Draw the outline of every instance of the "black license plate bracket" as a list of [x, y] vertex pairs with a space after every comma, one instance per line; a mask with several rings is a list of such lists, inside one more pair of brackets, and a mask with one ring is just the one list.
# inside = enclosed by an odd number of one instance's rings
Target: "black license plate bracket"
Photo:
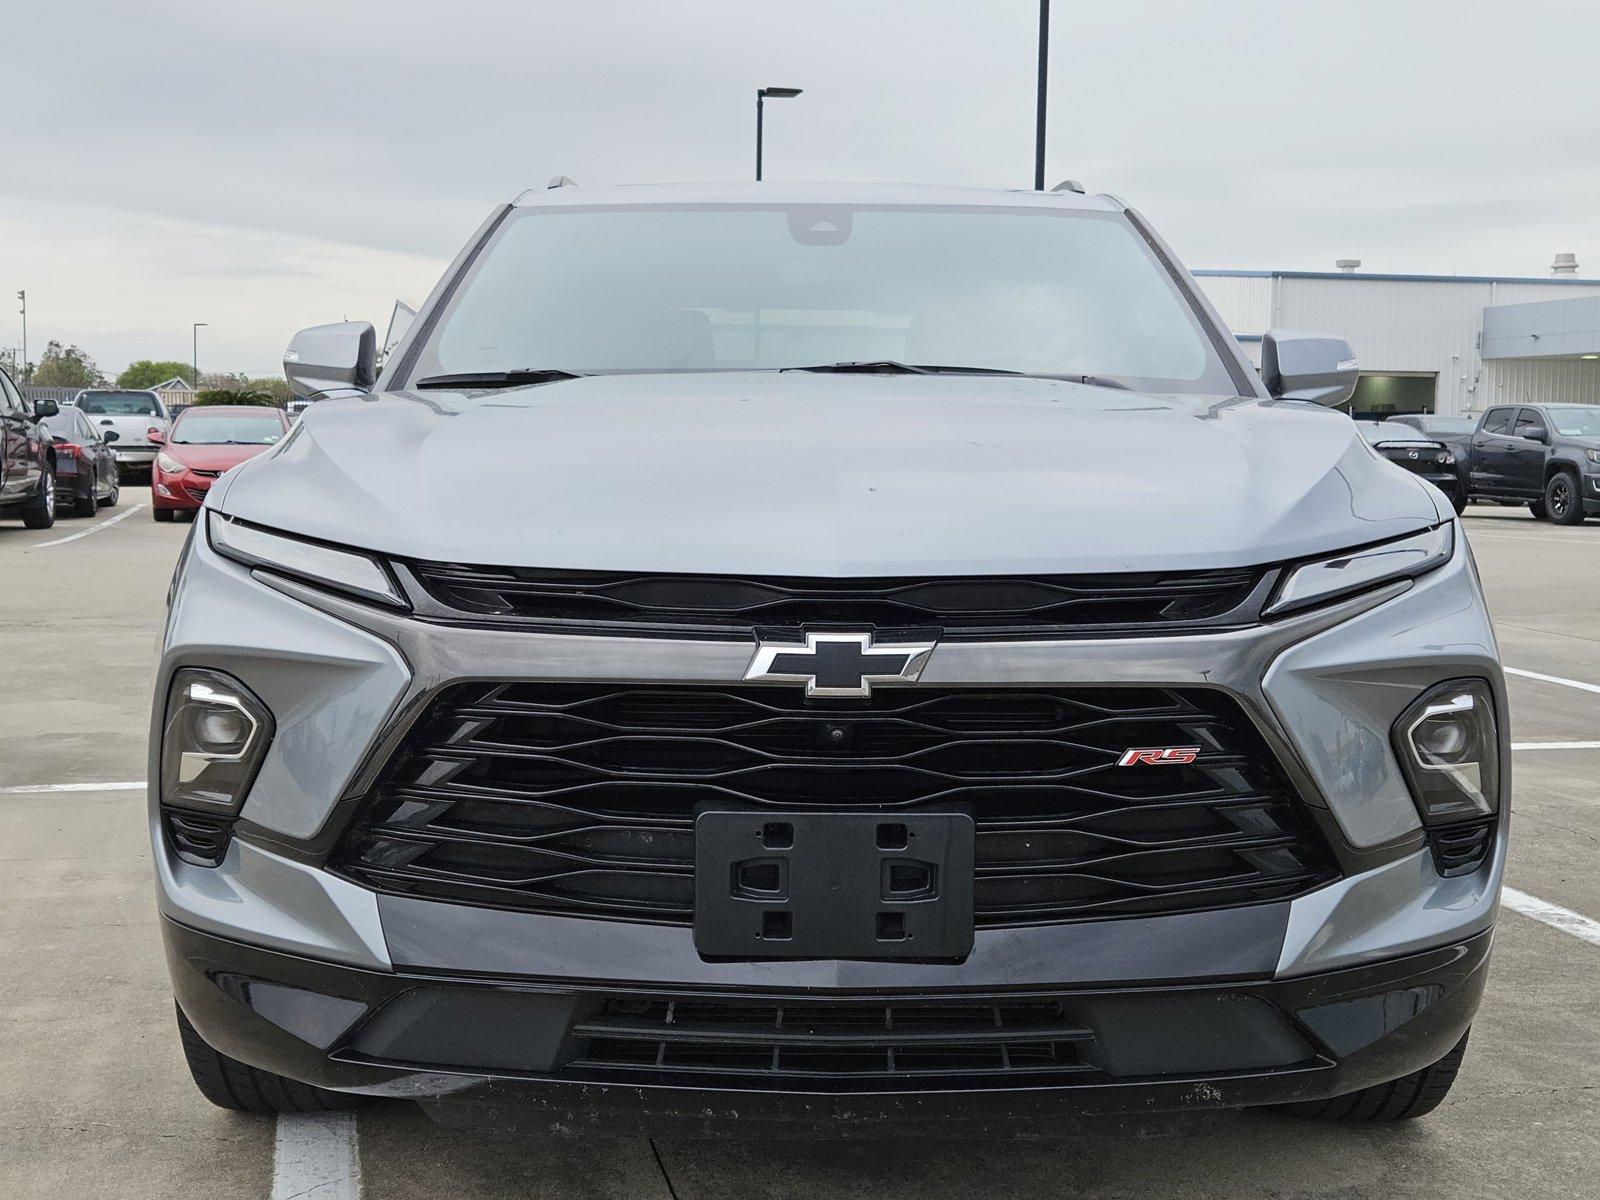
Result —
[[876, 814], [707, 808], [697, 814], [695, 825], [695, 945], [702, 957], [724, 959], [904, 959], [960, 961], [973, 946], [974, 825], [966, 813]]

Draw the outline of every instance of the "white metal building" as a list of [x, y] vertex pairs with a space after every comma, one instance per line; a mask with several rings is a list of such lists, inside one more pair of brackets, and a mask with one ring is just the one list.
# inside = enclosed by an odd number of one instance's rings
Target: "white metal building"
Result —
[[1196, 270], [1198, 282], [1254, 359], [1258, 360], [1261, 334], [1273, 327], [1327, 332], [1349, 339], [1361, 364], [1362, 374], [1352, 411], [1377, 413], [1431, 411], [1443, 414], [1475, 414], [1498, 402], [1600, 402], [1600, 280], [1577, 278], [1571, 256], [1561, 256], [1555, 270], [1575, 272], [1535, 278], [1380, 274], [1346, 270], [1323, 272]]

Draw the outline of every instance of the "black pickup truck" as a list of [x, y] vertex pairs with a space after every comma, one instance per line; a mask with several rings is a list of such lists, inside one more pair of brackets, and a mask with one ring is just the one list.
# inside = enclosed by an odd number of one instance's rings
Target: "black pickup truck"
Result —
[[1555, 404], [1495, 406], [1484, 413], [1470, 439], [1467, 484], [1469, 498], [1527, 503], [1533, 514], [1563, 525], [1579, 524], [1588, 516], [1600, 515], [1600, 405]]

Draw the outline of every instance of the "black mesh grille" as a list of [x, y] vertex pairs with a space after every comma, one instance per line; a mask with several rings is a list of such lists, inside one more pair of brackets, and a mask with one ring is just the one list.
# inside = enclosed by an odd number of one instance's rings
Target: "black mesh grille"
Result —
[[[514, 683], [459, 685], [441, 693], [388, 765], [333, 858], [334, 869], [378, 889], [484, 905], [677, 924], [693, 920], [694, 812], [701, 803], [851, 811], [969, 811], [976, 825], [975, 915], [979, 926], [1025, 925], [1088, 917], [1191, 911], [1297, 896], [1338, 874], [1324, 844], [1305, 821], [1271, 753], [1233, 701], [1214, 691], [1155, 688], [995, 689], [882, 688], [856, 705], [807, 703], [799, 689]], [[1118, 767], [1126, 749], [1198, 746], [1192, 764]]]
[[834, 623], [885, 630], [934, 627], [949, 637], [1133, 632], [1242, 626], [1254, 622], [1270, 583], [1266, 568], [1190, 572], [1076, 576], [838, 579], [669, 574], [588, 573], [414, 561], [410, 569], [436, 602], [455, 612], [487, 618], [527, 619], [605, 627], [705, 630], [708, 626], [743, 635], [755, 627], [789, 628]]
[[636, 1000], [608, 999], [599, 1013], [574, 1026], [573, 1037], [587, 1039], [580, 1057], [566, 1065], [564, 1073], [611, 1079], [673, 1083], [714, 1082], [754, 1089], [766, 1085], [809, 1090], [857, 1090], [863, 1085], [913, 1091], [938, 1085], [981, 1086], [983, 1082], [1044, 1085], [1095, 1072], [1091, 1030], [1067, 1018], [1059, 1001], [1029, 998], [997, 1002], [810, 1003], [725, 1000]]

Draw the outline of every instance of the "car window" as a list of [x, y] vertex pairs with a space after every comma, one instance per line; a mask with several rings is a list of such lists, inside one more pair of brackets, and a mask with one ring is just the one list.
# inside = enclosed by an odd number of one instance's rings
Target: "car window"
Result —
[[1465, 417], [1425, 417], [1417, 419], [1416, 424], [1426, 433], [1438, 435], [1461, 435], [1473, 432], [1477, 422]]
[[271, 445], [280, 440], [285, 432], [283, 422], [275, 410], [266, 410], [259, 414], [225, 413], [206, 412], [203, 408], [183, 413], [173, 427], [170, 440], [176, 444], [221, 445], [229, 444], [250, 445]]
[[1524, 408], [1520, 410], [1515, 428], [1515, 436], [1526, 438], [1547, 434], [1546, 426], [1542, 417], [1536, 410]]
[[1363, 436], [1370, 442], [1376, 444], [1384, 442], [1421, 442], [1427, 440], [1423, 435], [1409, 425], [1396, 421], [1360, 421], [1358, 425]]
[[90, 442], [97, 442], [101, 440], [98, 432], [92, 422], [82, 412], [76, 412], [76, 419], [80, 435]]
[[1198, 316], [1167, 270], [1122, 214], [1043, 210], [765, 204], [516, 211], [497, 230], [435, 323], [408, 377], [553, 368], [578, 372], [756, 370], [871, 360], [1010, 371], [1047, 376], [1104, 376], [1143, 390], [1231, 396], [1237, 389]]
[[1562, 405], [1547, 407], [1546, 411], [1559, 433], [1566, 437], [1600, 438], [1600, 405]]
[[78, 399], [77, 405], [82, 412], [98, 415], [138, 415], [161, 416], [156, 398], [147, 392], [84, 392]]
[[1507, 408], [1498, 408], [1490, 410], [1486, 417], [1484, 424], [1484, 431], [1488, 433], [1505, 434], [1510, 432], [1511, 420], [1514, 410]]
[[8, 375], [0, 371], [0, 413], [11, 415], [21, 411], [21, 404], [20, 395], [16, 391]]

